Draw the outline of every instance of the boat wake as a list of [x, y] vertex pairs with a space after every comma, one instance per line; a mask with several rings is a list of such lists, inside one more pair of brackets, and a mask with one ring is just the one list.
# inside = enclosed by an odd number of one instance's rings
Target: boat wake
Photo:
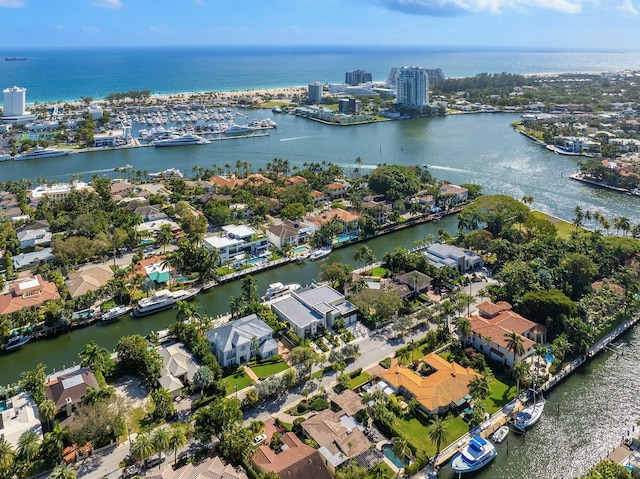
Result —
[[433, 165], [429, 165], [429, 169], [435, 169], [439, 170], [456, 172], [467, 173], [472, 173], [471, 171], [463, 169], [450, 167], [444, 166]]
[[286, 138], [282, 138], [278, 140], [281, 142], [290, 141], [306, 139], [313, 138], [320, 138], [326, 135], [308, 135], [310, 136], [305, 136]]
[[339, 166], [343, 168], [358, 168], [362, 170], [372, 170], [376, 169], [379, 165], [373, 164], [337, 164], [337, 166]]

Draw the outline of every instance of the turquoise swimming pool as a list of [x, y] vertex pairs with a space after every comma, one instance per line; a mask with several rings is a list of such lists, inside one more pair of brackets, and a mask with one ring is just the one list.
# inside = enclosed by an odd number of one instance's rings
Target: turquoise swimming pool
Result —
[[294, 248], [293, 252], [296, 254], [299, 254], [304, 253], [309, 251], [311, 249], [307, 246], [299, 246], [295, 248]]
[[408, 461], [407, 456], [403, 459], [397, 456], [392, 450], [392, 444], [384, 444], [381, 448], [382, 453], [398, 468], [403, 468], [409, 465], [410, 462]]
[[342, 234], [337, 237], [335, 241], [338, 243], [346, 242], [354, 239], [358, 237], [360, 233], [354, 232], [346, 234]]
[[258, 258], [253, 258], [246, 261], [246, 264], [249, 265], [253, 265], [261, 263], [261, 262], [265, 261], [265, 258], [261, 257], [256, 257]]

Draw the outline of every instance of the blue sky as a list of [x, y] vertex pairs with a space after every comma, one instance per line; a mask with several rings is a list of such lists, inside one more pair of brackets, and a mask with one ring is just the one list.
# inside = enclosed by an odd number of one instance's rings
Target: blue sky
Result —
[[250, 45], [366, 45], [475, 46], [560, 49], [598, 49], [627, 50], [639, 48], [638, 33], [640, 25], [640, 0], [0, 0], [0, 49], [21, 47], [68, 46]]

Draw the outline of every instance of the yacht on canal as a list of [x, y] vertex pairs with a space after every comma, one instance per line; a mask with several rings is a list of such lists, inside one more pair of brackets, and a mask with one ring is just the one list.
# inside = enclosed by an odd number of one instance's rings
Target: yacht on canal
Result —
[[495, 447], [481, 436], [474, 436], [461, 452], [456, 454], [451, 461], [451, 467], [455, 472], [460, 474], [479, 470], [484, 467], [496, 457], [497, 453]]
[[279, 298], [290, 295], [294, 291], [301, 287], [299, 283], [284, 284], [280, 282], [276, 282], [269, 285], [269, 286], [263, 298], [265, 302], [271, 300]]
[[117, 321], [123, 316], [131, 311], [132, 307], [125, 305], [118, 305], [108, 310], [102, 315], [101, 320], [102, 323], [105, 324]]
[[194, 298], [200, 290], [199, 288], [193, 288], [186, 290], [180, 290], [174, 291], [164, 290], [154, 291], [151, 297], [139, 300], [132, 313], [133, 316], [140, 317], [145, 316], [164, 310], [172, 308], [179, 301], [188, 301]]
[[31, 340], [31, 335], [19, 335], [13, 337], [8, 340], [4, 348], [4, 352], [9, 352], [21, 348], [25, 344]]

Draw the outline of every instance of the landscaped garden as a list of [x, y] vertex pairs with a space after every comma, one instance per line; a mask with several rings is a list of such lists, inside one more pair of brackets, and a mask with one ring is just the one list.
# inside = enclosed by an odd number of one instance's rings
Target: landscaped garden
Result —
[[238, 368], [225, 371], [225, 374], [221, 380], [225, 387], [226, 395], [231, 394], [237, 391], [239, 391], [253, 384], [253, 380], [246, 374], [243, 367], [238, 367]]
[[252, 363], [250, 366], [251, 370], [261, 379], [265, 379], [289, 368], [289, 365], [279, 356], [278, 355], [259, 362], [254, 365]]

